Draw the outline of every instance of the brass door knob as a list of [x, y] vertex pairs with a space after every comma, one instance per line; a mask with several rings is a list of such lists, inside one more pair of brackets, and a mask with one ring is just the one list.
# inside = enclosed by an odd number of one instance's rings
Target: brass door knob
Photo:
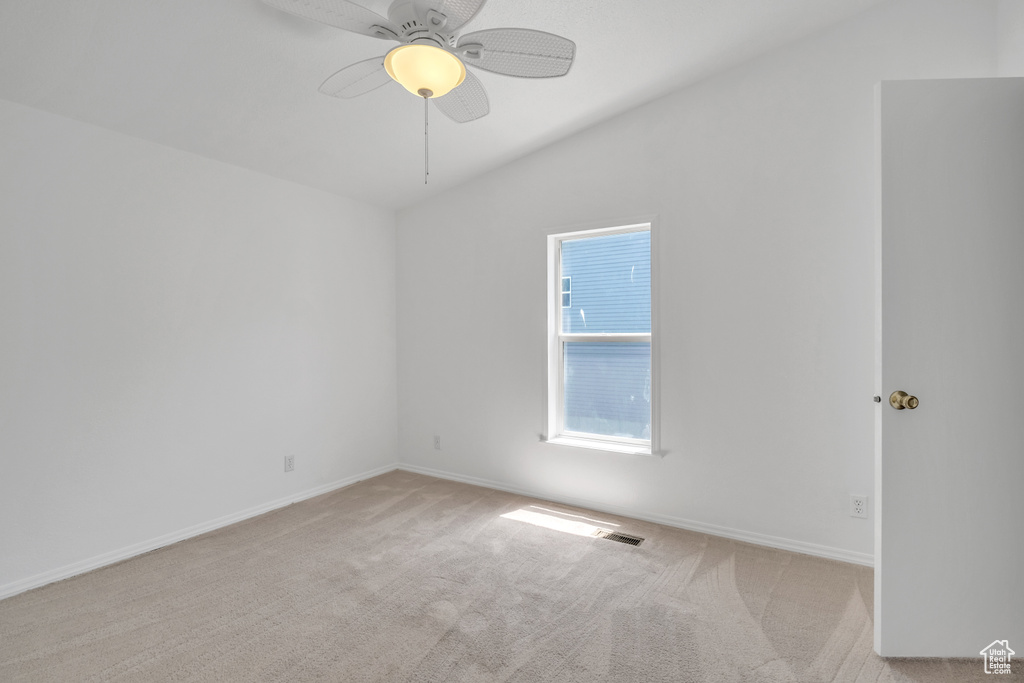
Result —
[[903, 391], [895, 391], [890, 396], [889, 401], [891, 406], [898, 410], [909, 409], [913, 409], [917, 408], [919, 404], [919, 400], [917, 397], [910, 395]]

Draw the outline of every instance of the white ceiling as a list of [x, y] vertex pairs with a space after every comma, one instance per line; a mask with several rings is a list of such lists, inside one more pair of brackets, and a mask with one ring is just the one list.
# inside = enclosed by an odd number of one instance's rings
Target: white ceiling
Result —
[[[0, 97], [147, 140], [386, 207], [401, 208], [625, 110], [866, 9], [878, 0], [490, 0], [465, 30], [517, 26], [560, 34], [577, 42], [577, 59], [565, 78], [529, 80], [476, 71], [488, 92], [492, 113], [476, 121], [458, 125], [431, 109], [430, 185], [423, 186], [423, 103], [394, 83], [350, 101], [321, 96], [316, 89], [325, 78], [350, 63], [385, 53], [392, 43], [313, 23], [268, 7], [259, 0], [0, 0]], [[365, 0], [361, 4], [385, 15], [389, 0]]]

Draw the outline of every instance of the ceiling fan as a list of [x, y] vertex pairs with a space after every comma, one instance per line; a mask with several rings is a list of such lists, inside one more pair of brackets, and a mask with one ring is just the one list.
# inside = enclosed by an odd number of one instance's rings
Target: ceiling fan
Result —
[[350, 98], [370, 92], [395, 80], [418, 97], [433, 100], [440, 111], [455, 122], [463, 123], [485, 116], [489, 111], [488, 99], [482, 84], [465, 66], [521, 78], [545, 78], [563, 76], [570, 70], [575, 54], [575, 43], [563, 37], [540, 31], [518, 28], [487, 29], [460, 35], [460, 29], [476, 15], [487, 0], [393, 0], [386, 17], [347, 0], [263, 0], [266, 4], [304, 18], [365, 35], [401, 43], [386, 54], [349, 65], [328, 78], [319, 88], [321, 93], [340, 98]]

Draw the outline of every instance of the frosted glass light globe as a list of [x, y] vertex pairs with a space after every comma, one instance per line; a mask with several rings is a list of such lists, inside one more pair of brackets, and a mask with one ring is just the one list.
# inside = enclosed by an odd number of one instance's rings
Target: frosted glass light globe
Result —
[[388, 74], [411, 93], [423, 97], [441, 97], [462, 83], [466, 74], [465, 66], [455, 55], [441, 48], [424, 44], [407, 44], [395, 48], [386, 55], [384, 64]]

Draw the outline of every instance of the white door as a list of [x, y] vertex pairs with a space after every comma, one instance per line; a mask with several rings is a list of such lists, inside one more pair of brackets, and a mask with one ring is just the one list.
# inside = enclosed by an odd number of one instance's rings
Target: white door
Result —
[[[880, 85], [880, 329], [878, 387], [881, 397], [876, 421], [875, 650], [883, 656], [975, 657], [994, 640], [1008, 640], [1024, 671], [1024, 79], [997, 79], [889, 82]], [[890, 407], [890, 394], [902, 390], [920, 400], [915, 410]]]

